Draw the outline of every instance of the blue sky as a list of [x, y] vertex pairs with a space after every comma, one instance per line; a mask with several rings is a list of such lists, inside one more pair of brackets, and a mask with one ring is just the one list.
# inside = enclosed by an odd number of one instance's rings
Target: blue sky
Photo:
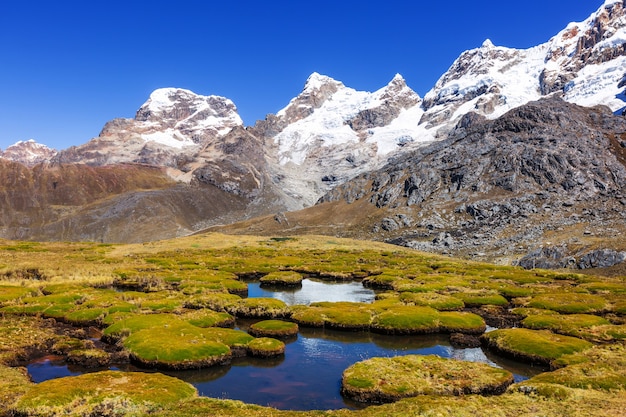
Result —
[[545, 42], [572, 21], [582, 21], [602, 5], [602, 0], [577, 2], [559, 0], [418, 2], [413, 0], [331, 1], [212, 1], [135, 1], [131, 0], [51, 1], [5, 0], [0, 8], [0, 150], [21, 140], [34, 139], [58, 150], [84, 143], [96, 136], [107, 121], [117, 117], [132, 117], [154, 89], [165, 87], [186, 88], [203, 95], [214, 94], [232, 98], [247, 126], [279, 110], [300, 92], [308, 76], [314, 71], [328, 75], [357, 90], [373, 91], [386, 85], [396, 73], [402, 74], [410, 87], [423, 96], [464, 50], [479, 47], [487, 37], [500, 46], [527, 48]]

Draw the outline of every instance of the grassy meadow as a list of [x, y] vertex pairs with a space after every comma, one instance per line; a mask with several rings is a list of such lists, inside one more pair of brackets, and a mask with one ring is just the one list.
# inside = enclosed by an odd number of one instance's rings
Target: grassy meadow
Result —
[[[374, 242], [315, 236], [280, 238], [205, 234], [171, 240], [129, 245], [59, 242], [51, 243], [0, 241], [0, 415], [22, 416], [93, 415], [122, 416], [422, 416], [553, 416], [626, 415], [626, 277], [605, 277], [588, 274], [523, 269], [453, 259]], [[284, 338], [293, 337], [302, 326], [375, 332], [390, 335], [412, 335], [429, 333], [464, 334], [478, 339], [486, 349], [521, 361], [540, 364], [551, 369], [520, 383], [512, 383], [509, 375], [487, 365], [433, 358], [371, 359], [345, 370], [343, 391], [372, 405], [361, 410], [284, 411], [233, 401], [199, 397], [193, 386], [158, 373], [104, 371], [33, 384], [22, 366], [30, 360], [51, 353], [79, 363], [104, 365], [127, 360], [143, 368], [173, 370], [220, 366], [239, 356], [268, 358], [285, 354]], [[304, 276], [328, 280], [357, 280], [379, 292], [374, 303], [321, 302], [290, 307], [280, 300], [264, 298], [247, 299], [247, 280], [254, 279], [273, 285], [297, 286]], [[237, 317], [259, 320], [249, 333], [232, 328]], [[90, 335], [95, 331], [102, 337], [96, 342]], [[500, 329], [485, 333], [489, 325]]]

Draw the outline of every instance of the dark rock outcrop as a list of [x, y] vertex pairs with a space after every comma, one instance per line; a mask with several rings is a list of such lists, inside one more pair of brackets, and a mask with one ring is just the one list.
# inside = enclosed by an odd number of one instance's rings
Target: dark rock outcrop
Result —
[[[419, 220], [414, 227], [383, 227], [386, 238], [407, 246], [428, 250], [455, 249], [459, 254], [472, 252], [473, 247], [506, 257], [532, 247], [545, 232], [582, 223], [595, 225], [594, 230], [600, 230], [608, 224], [624, 223], [626, 216], [623, 210], [626, 192], [626, 149], [620, 145], [626, 138], [626, 119], [614, 115], [605, 107], [585, 108], [565, 102], [557, 97], [550, 97], [516, 108], [493, 122], [472, 114], [464, 116], [446, 140], [432, 144], [411, 154], [398, 157], [381, 170], [358, 177], [326, 194], [319, 202], [368, 200], [390, 218], [390, 214], [401, 212]], [[569, 253], [542, 253], [534, 257], [535, 267], [563, 267], [573, 263]], [[585, 259], [581, 265], [606, 264], [592, 257]], [[364, 186], [370, 187], [363, 193], [354, 192]]]

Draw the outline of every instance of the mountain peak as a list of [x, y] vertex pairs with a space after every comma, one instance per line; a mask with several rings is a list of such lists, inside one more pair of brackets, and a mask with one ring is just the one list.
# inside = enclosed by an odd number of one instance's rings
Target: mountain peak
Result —
[[305, 84], [304, 91], [306, 92], [311, 91], [318, 90], [327, 85], [343, 86], [343, 83], [334, 79], [331, 77], [317, 73], [318, 72], [313, 72], [308, 78]]
[[35, 165], [39, 163], [48, 161], [57, 154], [56, 150], [37, 142], [33, 139], [25, 141], [19, 141], [5, 149], [5, 152], [0, 151], [0, 157], [9, 160], [21, 163], [28, 166]]
[[481, 47], [484, 48], [491, 49], [489, 48], [494, 48], [495, 46], [490, 39], [487, 38], [483, 43]]

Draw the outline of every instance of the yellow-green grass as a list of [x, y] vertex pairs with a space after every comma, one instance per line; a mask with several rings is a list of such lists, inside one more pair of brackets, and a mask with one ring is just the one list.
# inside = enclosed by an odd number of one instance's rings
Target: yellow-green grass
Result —
[[20, 415], [32, 416], [40, 415], [145, 415], [166, 405], [197, 397], [197, 392], [193, 386], [175, 378], [156, 373], [137, 373], [110, 371], [105, 371], [77, 376], [48, 380], [33, 386], [10, 409]]
[[184, 307], [195, 309], [208, 308], [217, 311], [227, 311], [228, 307], [235, 306], [241, 299], [241, 297], [237, 295], [228, 293], [204, 293], [206, 294], [194, 295], [186, 298], [183, 304]]
[[596, 313], [601, 312], [607, 309], [608, 305], [605, 299], [598, 295], [571, 292], [569, 293], [558, 293], [538, 295], [532, 298], [528, 303], [528, 307], [551, 310], [561, 313], [572, 314]]
[[451, 311], [464, 309], [465, 305], [463, 301], [457, 297], [432, 292], [422, 293], [402, 292], [399, 297], [402, 302], [408, 305], [425, 306], [433, 308], [442, 311]]
[[280, 356], [285, 353], [285, 344], [284, 342], [274, 338], [265, 337], [261, 337], [250, 341], [247, 345], [248, 352], [250, 356], [257, 357], [263, 357], [261, 358]]
[[626, 391], [626, 346], [619, 344], [599, 345], [583, 351], [563, 356], [553, 362], [553, 365], [560, 368], [550, 372], [542, 373], [519, 385], [536, 387], [540, 384], [565, 386], [570, 388], [591, 389], [617, 393], [621, 395]]
[[[376, 243], [307, 235], [282, 241], [262, 237], [209, 234], [165, 241], [131, 245], [110, 245], [58, 242], [36, 244], [0, 241], [8, 249], [0, 252], [0, 287], [25, 288], [26, 293], [9, 295], [0, 304], [6, 320], [27, 320], [7, 333], [12, 340], [7, 341], [0, 337], [0, 359], [12, 364], [36, 351], [44, 352], [56, 343], [63, 344], [52, 329], [38, 328], [35, 317], [14, 317], [11, 312], [67, 319], [70, 314], [80, 316], [76, 324], [85, 325], [101, 308], [107, 311], [101, 323], [112, 324], [131, 316], [130, 312], [174, 314], [189, 326], [186, 307], [209, 308], [220, 311], [239, 303], [240, 298], [227, 292], [238, 293], [244, 283], [236, 279], [236, 275], [247, 276], [290, 270], [337, 278], [373, 280], [377, 277], [391, 289], [402, 290], [368, 306], [360, 306], [357, 314], [347, 314], [339, 308], [327, 314], [322, 310], [333, 307], [305, 306], [290, 307], [286, 313], [306, 317], [323, 326], [327, 323], [360, 325], [406, 307], [398, 299], [408, 293], [429, 295], [435, 293], [447, 297], [460, 293], [495, 294], [511, 299], [511, 305], [525, 307], [523, 316], [531, 316], [547, 306], [536, 307], [528, 304], [540, 302], [548, 294], [566, 294], [555, 303], [570, 309], [568, 295], [595, 295], [605, 299], [605, 305], [596, 314], [615, 313], [605, 316], [615, 324], [594, 326], [617, 340], [623, 332], [621, 315], [626, 314], [625, 282], [623, 278], [607, 278], [546, 271], [525, 271], [518, 268], [455, 260]], [[467, 410], [480, 410], [491, 415], [524, 415], [524, 410], [534, 409], [534, 414], [559, 413], [572, 416], [571, 410], [593, 410], [591, 404], [601, 404], [608, 410], [618, 409], [619, 396], [555, 384], [542, 383], [542, 387], [557, 386], [568, 392], [567, 402], [557, 401], [552, 397], [536, 397], [519, 393], [506, 394], [495, 401], [470, 396], [442, 401], [434, 397], [417, 401], [405, 400], [393, 405], [352, 412], [342, 411], [321, 413], [331, 415], [418, 415], [423, 412], [435, 414], [448, 404], [451, 415], [472, 415]], [[104, 289], [124, 272], [143, 278], [148, 294], [130, 291], [116, 292]], [[221, 404], [228, 410], [232, 403], [195, 399], [170, 406], [168, 415], [184, 415], [185, 403], [191, 407]], [[320, 413], [279, 412], [275, 410], [241, 405], [246, 409], [265, 415], [300, 415]], [[445, 322], [460, 318], [437, 312], [437, 331], [443, 331]], [[80, 343], [70, 340], [62, 350], [67, 353]], [[46, 280], [36, 279], [34, 274], [11, 272], [35, 270]], [[204, 317], [200, 326], [210, 325], [211, 319]], [[239, 345], [233, 349], [246, 350], [246, 345]], [[570, 314], [578, 311], [563, 311]]]
[[290, 314], [290, 309], [282, 300], [260, 297], [262, 298], [250, 298], [240, 299], [233, 303], [225, 306], [226, 311], [235, 316], [247, 318], [279, 318], [288, 317]]
[[597, 342], [608, 342], [626, 339], [626, 325], [613, 325], [606, 319], [598, 316], [585, 314], [574, 314], [566, 315], [553, 314], [549, 315], [530, 315], [521, 322], [526, 327], [532, 329], [545, 329], [550, 330], [556, 333], [578, 337], [587, 340]]
[[476, 314], [467, 312], [440, 312], [439, 317], [439, 331], [445, 333], [455, 333], [478, 334], [482, 334], [486, 329], [486, 325], [484, 319], [480, 316]]
[[371, 328], [374, 331], [389, 334], [409, 334], [436, 333], [439, 329], [439, 321], [440, 313], [436, 310], [430, 307], [408, 306], [402, 306], [382, 312], [374, 317]]
[[54, 329], [49, 322], [36, 317], [5, 315], [0, 315], [0, 364], [10, 365], [14, 365], [21, 361], [29, 358], [32, 353], [45, 352], [60, 338], [56, 333]]
[[303, 277], [300, 273], [292, 271], [277, 271], [275, 272], [271, 272], [260, 279], [261, 285], [286, 286], [297, 286], [301, 284], [303, 280]]
[[195, 326], [204, 328], [213, 327], [232, 327], [235, 323], [234, 317], [228, 313], [222, 312], [218, 312], [208, 309], [200, 309], [188, 311], [179, 316], [180, 318]]
[[93, 349], [80, 349], [72, 350], [67, 353], [67, 362], [77, 364], [91, 368], [101, 368], [109, 365], [111, 361], [110, 355], [106, 352], [100, 349], [91, 348]]
[[573, 394], [564, 401], [539, 395], [527, 395], [518, 391], [496, 396], [467, 395], [463, 396], [449, 396], [427, 395], [405, 399], [392, 403], [368, 407], [362, 410], [296, 411], [287, 411], [247, 404], [237, 401], [208, 398], [195, 398], [166, 406], [150, 415], [154, 417], [187, 417], [206, 416], [233, 417], [384, 417], [444, 417], [468, 417], [509, 416], [514, 417], [559, 416], [577, 417], [602, 416], [620, 416], [626, 408], [626, 398], [619, 394], [613, 394], [592, 390], [580, 390], [570, 389]]
[[503, 329], [492, 331], [481, 336], [482, 341], [491, 349], [504, 355], [512, 357], [519, 360], [548, 365], [554, 360], [564, 355], [588, 349], [593, 346], [591, 342], [568, 336], [558, 335], [546, 330], [533, 330], [520, 328], [518, 329]]
[[550, 310], [546, 310], [537, 308], [523, 307], [517, 307], [509, 310], [511, 314], [514, 314], [524, 318], [534, 315], [557, 315], [560, 313]]
[[7, 302], [14, 301], [18, 301], [23, 297], [31, 296], [37, 293], [37, 290], [29, 287], [16, 286], [2, 285], [0, 288], [0, 306], [8, 304], [11, 304]]
[[299, 328], [297, 323], [283, 321], [281, 320], [265, 320], [253, 324], [249, 327], [248, 332], [255, 337], [269, 337], [281, 339], [290, 338], [294, 337], [298, 334]]
[[31, 381], [25, 368], [13, 368], [2, 365], [0, 365], [0, 415], [8, 415], [8, 409], [12, 407], [14, 403], [30, 389], [34, 385]]
[[[144, 367], [162, 369], [195, 369], [227, 363], [232, 359], [232, 353], [230, 348], [219, 336], [209, 331], [214, 329], [202, 329], [181, 321], [180, 323], [173, 323], [165, 327], [155, 327], [134, 332], [123, 341], [123, 346], [129, 353], [132, 360]], [[245, 342], [251, 341], [252, 337]]]
[[[169, 314], [149, 314], [143, 315], [138, 314], [125, 317], [103, 330], [103, 339], [111, 341], [121, 340], [124, 347], [129, 353], [134, 361], [144, 366], [167, 369], [184, 369], [206, 367], [228, 362], [232, 358], [234, 348], [237, 355], [254, 338], [244, 332], [235, 330], [209, 327], [205, 328], [192, 324], [193, 318], [186, 321], [187, 316], [176, 316]], [[225, 314], [213, 312], [214, 316], [220, 316]]]
[[464, 302], [467, 307], [479, 307], [485, 305], [505, 306], [509, 304], [508, 300], [501, 295], [497, 293], [483, 292], [460, 292], [452, 294], [452, 296], [458, 298]]
[[130, 315], [125, 315], [118, 321], [105, 328], [103, 332], [103, 338], [115, 341], [131, 335], [136, 332], [144, 329], [148, 329], [156, 327], [166, 328], [177, 324], [183, 320], [169, 314], [132, 314]]
[[356, 401], [370, 403], [382, 403], [396, 401], [402, 398], [413, 397], [421, 395], [449, 395], [492, 394], [503, 393], [509, 385], [513, 383], [513, 376], [510, 372], [481, 363], [460, 361], [433, 356], [409, 355], [390, 358], [374, 358], [357, 363], [345, 370], [342, 376], [342, 394]]

